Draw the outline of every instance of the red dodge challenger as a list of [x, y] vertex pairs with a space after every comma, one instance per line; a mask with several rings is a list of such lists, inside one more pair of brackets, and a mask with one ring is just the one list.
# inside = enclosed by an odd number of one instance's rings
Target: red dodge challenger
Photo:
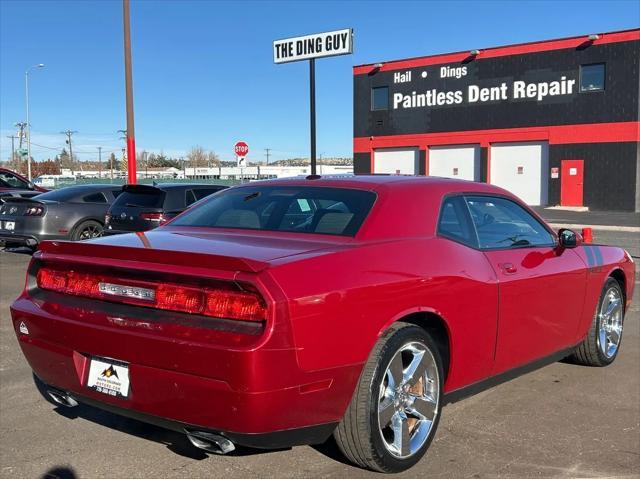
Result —
[[360, 467], [395, 473], [413, 466], [422, 457], [434, 437], [443, 405], [541, 365], [567, 357], [577, 364], [602, 367], [614, 361], [619, 350], [625, 311], [631, 303], [635, 265], [629, 254], [618, 247], [583, 245], [581, 236], [565, 228], [557, 234], [514, 195], [491, 185], [438, 178], [389, 176], [312, 177], [258, 182], [219, 192], [155, 231], [102, 238], [81, 243], [43, 242], [30, 264], [25, 290], [10, 308], [19, 343], [39, 382], [57, 403], [67, 406], [85, 403], [185, 433], [194, 445], [210, 452], [226, 453], [241, 445], [268, 449], [323, 442], [332, 435], [347, 458]]

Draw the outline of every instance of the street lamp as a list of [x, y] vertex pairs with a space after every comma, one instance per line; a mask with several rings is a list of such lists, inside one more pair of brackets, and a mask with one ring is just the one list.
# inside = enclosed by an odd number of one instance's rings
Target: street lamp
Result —
[[43, 68], [45, 65], [41, 63], [40, 64], [34, 65], [28, 68], [25, 72], [25, 90], [26, 112], [27, 143], [27, 152], [28, 180], [31, 181], [32, 180], [31, 167], [31, 151], [30, 132], [29, 109], [28, 79], [30, 70], [37, 68]]

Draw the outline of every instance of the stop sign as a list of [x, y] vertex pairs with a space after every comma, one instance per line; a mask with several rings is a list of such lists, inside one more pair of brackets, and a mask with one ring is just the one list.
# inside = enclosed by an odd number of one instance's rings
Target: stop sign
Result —
[[243, 157], [247, 156], [249, 151], [249, 148], [247, 143], [243, 141], [239, 141], [235, 144], [234, 148], [236, 156]]

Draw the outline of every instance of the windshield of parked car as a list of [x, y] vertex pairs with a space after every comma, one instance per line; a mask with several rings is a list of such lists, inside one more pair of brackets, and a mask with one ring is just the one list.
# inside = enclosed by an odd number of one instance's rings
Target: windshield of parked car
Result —
[[170, 224], [176, 226], [189, 226], [223, 228], [232, 228], [352, 236], [356, 234], [370, 211], [377, 195], [371, 191], [343, 188], [287, 186], [258, 186], [252, 187], [233, 188], [219, 193], [192, 210], [188, 211]]

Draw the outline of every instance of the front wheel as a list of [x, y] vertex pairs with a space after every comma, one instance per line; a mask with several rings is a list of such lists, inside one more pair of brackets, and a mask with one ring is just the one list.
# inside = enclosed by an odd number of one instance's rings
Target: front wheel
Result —
[[609, 277], [605, 283], [599, 301], [591, 326], [585, 339], [575, 350], [570, 359], [579, 364], [602, 367], [611, 364], [615, 359], [618, 353], [622, 337], [624, 313], [624, 296], [619, 283], [613, 278]]
[[343, 419], [333, 434], [340, 449], [349, 460], [362, 467], [381, 472], [400, 472], [416, 464], [425, 453], [434, 437], [441, 411], [441, 397], [443, 382], [443, 366], [436, 344], [422, 328], [404, 323], [399, 323], [392, 326], [377, 342], [365, 366], [353, 397]]

